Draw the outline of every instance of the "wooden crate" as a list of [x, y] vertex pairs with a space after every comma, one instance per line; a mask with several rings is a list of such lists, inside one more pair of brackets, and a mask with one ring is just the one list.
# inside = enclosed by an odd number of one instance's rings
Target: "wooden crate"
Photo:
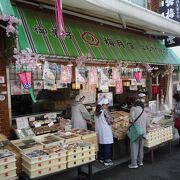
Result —
[[14, 161], [6, 163], [0, 165], [0, 174], [1, 174], [5, 171], [10, 171], [12, 169], [16, 168], [16, 160], [12, 160]]
[[[42, 144], [31, 138], [31, 139], [14, 140], [11, 141], [11, 143], [16, 147], [19, 152], [27, 152], [27, 151], [39, 149], [39, 150], [42, 149], [43, 149], [43, 144]], [[27, 144], [29, 143], [27, 142], [33, 142], [31, 143]]]
[[52, 134], [44, 134], [46, 135], [42, 135], [34, 137], [33, 138], [34, 140], [42, 144], [43, 144], [44, 147], [50, 147], [54, 146], [59, 145], [62, 143], [64, 143], [64, 140], [61, 138], [59, 138], [55, 136]]
[[16, 173], [16, 168], [15, 168], [13, 169], [12, 169], [8, 171], [4, 171], [4, 172], [0, 174], [0, 179], [3, 180], [11, 180], [16, 179], [17, 174]]
[[61, 171], [67, 168], [66, 163], [65, 162], [64, 164], [52, 166], [50, 167], [37, 169], [37, 170], [30, 171], [30, 170], [23, 166], [22, 171], [23, 171], [31, 178], [39, 177], [45, 175], [59, 171]]

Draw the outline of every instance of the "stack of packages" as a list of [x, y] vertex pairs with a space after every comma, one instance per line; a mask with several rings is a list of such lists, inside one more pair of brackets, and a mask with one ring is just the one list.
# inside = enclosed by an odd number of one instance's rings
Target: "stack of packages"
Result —
[[81, 141], [89, 138], [96, 137], [96, 133], [91, 131], [81, 129], [81, 130], [77, 129], [72, 132], [66, 132], [62, 130], [57, 133], [53, 134], [48, 134], [29, 138], [31, 139], [21, 140], [17, 140], [11, 141], [18, 151], [20, 151], [22, 155], [22, 170], [31, 178], [39, 177], [44, 175], [58, 171], [64, 170], [64, 169], [91, 162], [95, 160], [96, 152], [96, 148], [95, 144], [85, 142]]
[[116, 112], [111, 112], [111, 115], [113, 119], [112, 125], [111, 125], [114, 137], [115, 137], [119, 140], [125, 139], [127, 132], [128, 126], [129, 128], [129, 113], [122, 111], [114, 111]]
[[173, 139], [173, 131], [172, 126], [164, 127], [162, 127], [158, 125], [153, 125], [152, 127], [148, 129], [148, 134], [147, 132], [145, 143], [144, 141], [144, 146], [147, 147], [153, 147], [160, 144], [164, 142], [166, 142], [172, 139]]
[[63, 149], [58, 146], [54, 147], [52, 147], [46, 148], [42, 150], [35, 150], [27, 152], [22, 155], [22, 170], [31, 178], [33, 178], [48, 174], [66, 169], [66, 150]]
[[98, 150], [98, 138], [96, 132], [85, 129], [72, 129], [72, 130], [71, 132], [75, 134], [80, 136], [82, 141], [96, 145], [95, 146], [96, 153]]
[[90, 162], [95, 160], [95, 156], [96, 154], [95, 149], [95, 145], [93, 144], [88, 143], [84, 142], [78, 142], [76, 143], [72, 143], [64, 145], [64, 147], [67, 151], [67, 167], [69, 168], [83, 164]]
[[0, 152], [0, 178], [1, 180], [10, 179], [15, 179], [17, 178], [16, 169], [16, 159], [15, 154], [8, 150], [3, 150], [1, 151]]

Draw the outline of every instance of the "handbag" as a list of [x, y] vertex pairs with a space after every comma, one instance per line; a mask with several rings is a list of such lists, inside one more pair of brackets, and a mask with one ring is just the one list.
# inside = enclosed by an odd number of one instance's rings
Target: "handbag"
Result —
[[175, 118], [175, 121], [174, 126], [176, 129], [180, 129], [180, 117], [176, 117], [178, 118]]
[[129, 138], [131, 142], [135, 142], [136, 140], [144, 135], [144, 132], [142, 128], [137, 124], [134, 123], [140, 118], [140, 117], [143, 113], [144, 112], [144, 108], [140, 114], [128, 129], [127, 134], [127, 135]]

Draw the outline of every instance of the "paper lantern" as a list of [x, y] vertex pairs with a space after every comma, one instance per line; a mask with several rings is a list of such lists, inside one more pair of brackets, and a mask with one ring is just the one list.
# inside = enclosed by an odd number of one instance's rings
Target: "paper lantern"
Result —
[[152, 94], [155, 95], [160, 94], [160, 86], [157, 84], [152, 84]]
[[142, 78], [142, 72], [138, 71], [140, 72], [136, 72], [135, 71], [134, 76], [137, 82], [141, 82]]
[[17, 75], [20, 81], [24, 88], [24, 89], [28, 89], [32, 99], [35, 104], [36, 100], [36, 99], [33, 92], [32, 85], [32, 72], [21, 72], [23, 73], [18, 73]]
[[72, 83], [72, 89], [77, 90], [81, 88], [81, 85], [78, 83]]

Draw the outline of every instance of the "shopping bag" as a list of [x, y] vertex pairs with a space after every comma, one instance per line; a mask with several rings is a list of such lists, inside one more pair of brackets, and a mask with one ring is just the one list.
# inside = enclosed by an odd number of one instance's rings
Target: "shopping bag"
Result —
[[138, 138], [143, 137], [144, 132], [142, 128], [137, 124], [133, 123], [135, 124], [132, 124], [129, 128], [127, 132], [127, 136], [128, 136], [131, 142], [135, 142]]
[[177, 129], [180, 129], [180, 117], [176, 118], [175, 119], [174, 127]]

